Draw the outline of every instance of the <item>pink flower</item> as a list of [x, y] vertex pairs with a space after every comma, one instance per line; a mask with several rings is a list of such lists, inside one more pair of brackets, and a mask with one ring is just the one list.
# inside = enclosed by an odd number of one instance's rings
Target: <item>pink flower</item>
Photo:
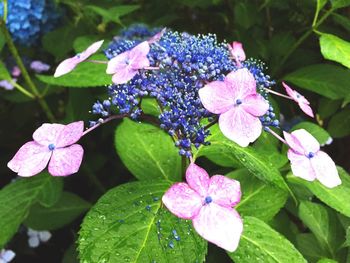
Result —
[[[4, 88], [6, 90], [13, 90], [14, 88], [13, 84], [7, 80], [1, 80], [0, 83], [0, 87]], [[16, 80], [18, 79], [13, 79], [14, 82], [18, 81]]]
[[0, 263], [8, 263], [12, 261], [16, 255], [12, 250], [7, 250], [4, 249], [0, 250]]
[[21, 75], [21, 71], [19, 67], [18, 66], [14, 66], [12, 69], [11, 75], [14, 77], [16, 77], [16, 78], [20, 76]]
[[308, 100], [303, 96], [296, 91], [292, 89], [286, 84], [283, 81], [282, 83], [285, 88], [288, 95], [296, 102], [297, 102], [302, 111], [306, 114], [311, 117], [314, 117], [313, 111], [309, 105], [310, 104]]
[[50, 65], [49, 65], [38, 60], [34, 61], [32, 61], [30, 65], [30, 68], [36, 72], [36, 73], [40, 73], [48, 71], [50, 69]]
[[27, 177], [40, 173], [46, 166], [49, 163], [48, 169], [50, 174], [54, 176], [65, 176], [73, 174], [78, 171], [82, 161], [84, 149], [79, 145], [74, 143], [78, 141], [82, 136], [84, 127], [83, 120], [66, 125], [58, 124], [44, 124], [33, 133], [33, 137], [34, 141], [29, 141], [22, 146], [8, 164], [8, 167], [20, 176]]
[[246, 56], [243, 48], [242, 43], [234, 41], [231, 46], [229, 43], [228, 46], [231, 55], [235, 60], [238, 66], [242, 65], [240, 63], [240, 62], [245, 60], [246, 58]]
[[324, 185], [329, 188], [335, 187], [341, 184], [341, 182], [334, 162], [326, 153], [320, 150], [320, 145], [318, 142], [310, 133], [303, 129], [299, 129], [290, 133], [284, 132], [284, 137], [290, 148], [288, 151], [288, 158], [290, 161], [293, 174], [308, 181], [313, 181], [317, 179]]
[[69, 58], [61, 62], [58, 66], [55, 72], [54, 77], [59, 77], [70, 72], [80, 63], [84, 61], [93, 54], [97, 52], [103, 44], [104, 40], [103, 40], [96, 42], [91, 45], [84, 51], [71, 58]]
[[264, 115], [267, 111], [269, 107], [268, 103], [261, 95], [256, 92], [256, 83], [253, 75], [246, 68], [242, 68], [228, 74], [223, 81], [214, 81], [209, 83], [199, 90], [199, 96], [204, 107], [209, 111], [215, 114], [220, 114], [219, 121], [219, 127], [224, 135], [238, 144], [243, 147], [248, 146], [250, 142], [254, 141], [260, 136], [262, 129], [262, 124], [258, 117]]
[[150, 62], [147, 57], [148, 52], [149, 54], [150, 48], [149, 44], [146, 40], [136, 46], [130, 50], [124, 52], [116, 56], [109, 61], [106, 72], [108, 74], [113, 74], [112, 81], [116, 84], [123, 84], [127, 82], [133, 78], [139, 71], [139, 70], [150, 66]]
[[166, 31], [166, 28], [163, 28], [162, 30], [153, 36], [148, 40], [148, 43], [151, 44], [155, 43], [159, 41]]
[[239, 203], [241, 198], [240, 183], [221, 175], [215, 175], [210, 178], [207, 172], [200, 167], [192, 163], [188, 168], [186, 172], [186, 179], [187, 183], [177, 183], [170, 187], [162, 198], [163, 203], [175, 215], [183, 219], [191, 219], [194, 227], [200, 236], [224, 249], [231, 252], [235, 251], [238, 245], [243, 228], [242, 220], [239, 215], [232, 207]]

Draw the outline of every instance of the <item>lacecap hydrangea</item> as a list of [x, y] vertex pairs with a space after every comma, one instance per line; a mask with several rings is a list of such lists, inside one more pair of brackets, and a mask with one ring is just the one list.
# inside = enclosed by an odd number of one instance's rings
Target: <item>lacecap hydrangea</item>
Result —
[[[30, 46], [37, 42], [41, 35], [52, 30], [57, 24], [60, 17], [60, 13], [54, 2], [51, 0], [8, 0], [8, 12], [6, 25], [15, 42], [23, 45]], [[4, 11], [3, 0], [0, 3], [0, 16], [4, 16]]]
[[[199, 35], [193, 35], [186, 33], [181, 33], [167, 29], [159, 41], [152, 44], [148, 57], [152, 66], [160, 69], [149, 71], [143, 70], [128, 82], [124, 84], [108, 86], [108, 99], [101, 102], [97, 102], [93, 105], [92, 112], [100, 115], [104, 118], [116, 113], [129, 115], [136, 120], [142, 115], [141, 102], [143, 98], [148, 97], [155, 98], [159, 106], [160, 112], [158, 117], [160, 127], [166, 131], [173, 137], [181, 155], [191, 157], [191, 147], [210, 144], [206, 139], [210, 132], [207, 126], [218, 118], [204, 108], [198, 95], [198, 90], [208, 83], [215, 80], [223, 80], [228, 73], [237, 69], [225, 42], [218, 42], [215, 34]], [[107, 58], [111, 59], [121, 53], [132, 48], [141, 42], [147, 40], [161, 29], [151, 29], [138, 24], [122, 31], [120, 36], [115, 37], [104, 52]], [[248, 59], [239, 66], [246, 68], [253, 74], [257, 84], [258, 91], [267, 99], [267, 95], [264, 88], [271, 87], [274, 83], [269, 76], [263, 73], [264, 65], [260, 62], [253, 59]], [[278, 122], [275, 118], [272, 105], [266, 115], [260, 118], [264, 126], [278, 126]], [[95, 125], [94, 120], [90, 125]]]

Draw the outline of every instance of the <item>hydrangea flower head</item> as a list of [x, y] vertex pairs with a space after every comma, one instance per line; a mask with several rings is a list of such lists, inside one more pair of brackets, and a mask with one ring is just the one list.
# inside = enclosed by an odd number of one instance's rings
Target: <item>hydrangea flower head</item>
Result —
[[145, 41], [136, 46], [130, 50], [124, 52], [116, 56], [109, 61], [106, 72], [108, 74], [113, 74], [112, 81], [116, 84], [123, 84], [127, 82], [133, 78], [139, 71], [139, 70], [150, 66], [150, 62], [147, 56], [150, 50], [149, 42]]
[[[8, 15], [6, 23], [7, 27], [15, 42], [28, 46], [35, 44], [39, 39], [41, 35], [53, 29], [57, 24], [61, 15], [59, 11], [56, 7], [54, 1], [50, 0], [8, 0]], [[0, 3], [0, 17], [3, 17], [3, 0]]]
[[34, 248], [38, 247], [39, 246], [41, 242], [45, 242], [49, 241], [52, 236], [52, 234], [48, 231], [37, 231], [30, 228], [28, 228], [27, 234], [29, 238], [28, 239], [28, 243], [29, 247]]
[[311, 117], [314, 117], [313, 111], [312, 110], [310, 106], [309, 106], [310, 104], [308, 100], [306, 98], [296, 91], [290, 88], [286, 83], [282, 82], [282, 84], [285, 88], [287, 93], [299, 106], [302, 111], [306, 114]]
[[256, 92], [256, 82], [253, 76], [246, 68], [242, 68], [228, 74], [223, 81], [215, 81], [209, 83], [199, 90], [199, 96], [204, 107], [209, 111], [216, 114], [220, 114], [219, 121], [219, 126], [224, 135], [238, 144], [243, 147], [248, 146], [250, 142], [254, 141], [260, 136], [262, 129], [262, 124], [258, 117], [264, 115], [269, 108], [269, 104], [261, 95]]
[[3, 249], [1, 250], [0, 251], [0, 263], [6, 263], [11, 262], [14, 258], [16, 254], [11, 250], [7, 250]]
[[97, 42], [96, 42], [91, 45], [84, 51], [78, 54], [71, 58], [66, 59], [59, 64], [55, 72], [54, 77], [59, 77], [70, 72], [80, 63], [84, 61], [99, 50], [102, 45], [104, 41], [102, 40]]
[[239, 243], [240, 237], [243, 230], [243, 226], [242, 221], [239, 215], [232, 207], [239, 203], [241, 198], [240, 183], [221, 175], [215, 175], [210, 178], [207, 172], [198, 165], [191, 163], [186, 172], [186, 179], [187, 183], [177, 183], [170, 187], [163, 196], [162, 200], [166, 207], [174, 214], [180, 218], [187, 219], [191, 219], [194, 227], [200, 236], [209, 241], [231, 252], [235, 251]]
[[299, 129], [292, 132], [291, 134], [284, 132], [284, 137], [290, 148], [288, 151], [288, 158], [290, 161], [293, 174], [308, 181], [314, 181], [315, 179], [319, 180], [322, 184], [329, 188], [335, 187], [341, 184], [341, 181], [334, 162], [326, 153], [320, 150], [320, 145], [318, 142], [310, 133], [303, 129]]
[[244, 51], [242, 43], [235, 41], [231, 44], [233, 45], [228, 44], [228, 47], [231, 55], [236, 62], [238, 66], [240, 66], [240, 62], [246, 60], [246, 56]]
[[40, 173], [46, 166], [49, 163], [48, 169], [50, 174], [54, 176], [65, 176], [73, 174], [78, 171], [82, 161], [84, 149], [78, 144], [74, 144], [82, 137], [83, 133], [84, 125], [82, 121], [78, 121], [67, 125], [57, 124], [44, 124], [37, 129], [33, 134], [33, 140], [26, 143], [22, 146], [8, 164], [8, 167], [20, 176], [27, 177]]

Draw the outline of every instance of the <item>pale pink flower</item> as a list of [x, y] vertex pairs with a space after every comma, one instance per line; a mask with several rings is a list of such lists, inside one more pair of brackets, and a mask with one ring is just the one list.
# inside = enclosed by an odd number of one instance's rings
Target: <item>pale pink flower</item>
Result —
[[228, 138], [243, 147], [248, 146], [250, 142], [254, 142], [260, 135], [262, 131], [262, 124], [258, 117], [264, 115], [267, 111], [269, 107], [268, 103], [261, 95], [256, 92], [256, 82], [253, 75], [246, 68], [242, 68], [228, 74], [223, 81], [214, 81], [209, 83], [199, 90], [199, 97], [204, 107], [209, 111], [215, 114], [220, 114], [219, 121], [219, 127], [223, 134]]
[[136, 46], [130, 50], [124, 52], [116, 56], [109, 61], [106, 72], [108, 74], [113, 74], [112, 80], [114, 84], [123, 84], [127, 82], [133, 78], [139, 71], [139, 70], [150, 66], [150, 62], [147, 57], [148, 52], [149, 54], [150, 48], [149, 44], [146, 40]]
[[221, 175], [215, 175], [210, 178], [207, 172], [197, 165], [192, 163], [187, 169], [186, 174], [186, 179], [187, 183], [177, 183], [169, 188], [162, 198], [164, 205], [174, 214], [180, 218], [185, 219], [191, 219], [194, 227], [200, 236], [222, 248], [232, 252], [236, 250], [243, 230], [243, 226], [242, 221], [239, 215], [232, 207], [236, 205], [240, 202], [241, 195], [240, 184], [239, 182]]
[[[14, 88], [13, 84], [9, 81], [7, 80], [1, 80], [0, 83], [0, 87], [4, 88], [6, 90], [13, 90]], [[18, 79], [13, 79], [14, 82], [18, 81], [16, 80]]]
[[246, 56], [243, 47], [242, 43], [234, 41], [231, 46], [229, 43], [228, 46], [231, 55], [236, 62], [239, 67], [241, 65], [240, 62], [245, 60], [246, 58]]
[[82, 161], [84, 149], [78, 144], [74, 144], [82, 137], [84, 127], [83, 120], [66, 125], [58, 124], [48, 124], [46, 123], [39, 127], [33, 134], [33, 140], [26, 143], [22, 146], [8, 164], [8, 167], [20, 176], [27, 177], [40, 173], [46, 166], [49, 162], [48, 169], [49, 173], [54, 176], [65, 176], [73, 174], [78, 171]]
[[18, 77], [21, 75], [21, 71], [19, 67], [18, 66], [14, 66], [12, 69], [11, 74], [12, 76], [17, 78]]
[[166, 31], [166, 28], [163, 28], [162, 30], [153, 36], [148, 40], [148, 43], [151, 44], [155, 43], [159, 41]]
[[15, 258], [16, 254], [11, 250], [7, 250], [3, 249], [1, 250], [0, 251], [0, 263], [8, 263], [10, 262]]
[[317, 179], [324, 185], [329, 188], [335, 187], [341, 184], [341, 181], [334, 162], [326, 153], [320, 150], [320, 145], [318, 142], [310, 133], [303, 129], [299, 129], [292, 132], [291, 134], [284, 132], [284, 137], [290, 148], [288, 151], [288, 158], [290, 161], [293, 174], [308, 181], [313, 181]]
[[102, 45], [104, 41], [105, 40], [101, 40], [101, 41], [96, 42], [91, 45], [84, 51], [71, 58], [69, 58], [61, 62], [58, 66], [55, 72], [54, 77], [59, 77], [70, 72], [80, 63], [84, 61], [99, 50]]
[[32, 61], [30, 65], [30, 68], [36, 72], [36, 73], [40, 73], [48, 71], [50, 69], [50, 65], [47, 64], [42, 62], [43, 61], [36, 60], [34, 61]]
[[288, 95], [296, 102], [297, 102], [301, 110], [306, 114], [311, 117], [314, 117], [313, 111], [309, 105], [310, 104], [308, 100], [306, 98], [296, 91], [290, 88], [286, 83], [282, 82], [282, 84], [285, 88]]

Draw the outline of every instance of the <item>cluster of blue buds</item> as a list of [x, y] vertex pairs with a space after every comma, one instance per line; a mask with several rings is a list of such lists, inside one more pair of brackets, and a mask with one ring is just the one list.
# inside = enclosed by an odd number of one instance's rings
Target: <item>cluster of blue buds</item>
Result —
[[[207, 83], [216, 80], [223, 80], [226, 75], [237, 68], [230, 55], [226, 43], [219, 43], [214, 34], [193, 36], [187, 33], [183, 33], [167, 30], [158, 42], [152, 44], [148, 57], [153, 67], [158, 67], [158, 70], [142, 71], [126, 84], [116, 85], [109, 85], [108, 90], [109, 100], [101, 102], [96, 102], [93, 106], [92, 112], [106, 117], [112, 113], [129, 114], [131, 118], [138, 119], [142, 114], [141, 102], [143, 97], [155, 98], [160, 109], [158, 118], [160, 127], [173, 137], [181, 155], [191, 157], [191, 146], [198, 147], [209, 143], [206, 139], [210, 132], [205, 126], [217, 120], [215, 115], [209, 112], [203, 107], [197, 92]], [[121, 36], [115, 37], [105, 52], [108, 59], [134, 47], [139, 43], [148, 39], [161, 30], [159, 29], [150, 30], [145, 26], [137, 25], [121, 32]], [[257, 86], [262, 95], [266, 97], [263, 87], [269, 87], [275, 83], [263, 73], [264, 66], [260, 63], [253, 60], [246, 60], [242, 65], [250, 70], [257, 82]], [[270, 125], [265, 119], [274, 122], [272, 106], [262, 124]]]
[[[8, 29], [12, 36], [15, 42], [28, 46], [35, 44], [37, 42], [41, 35], [52, 30], [57, 24], [61, 15], [55, 5], [54, 1], [50, 0], [7, 0], [8, 6], [7, 5], [8, 12], [6, 24]], [[4, 2], [0, 1], [0, 16], [4, 17]]]

